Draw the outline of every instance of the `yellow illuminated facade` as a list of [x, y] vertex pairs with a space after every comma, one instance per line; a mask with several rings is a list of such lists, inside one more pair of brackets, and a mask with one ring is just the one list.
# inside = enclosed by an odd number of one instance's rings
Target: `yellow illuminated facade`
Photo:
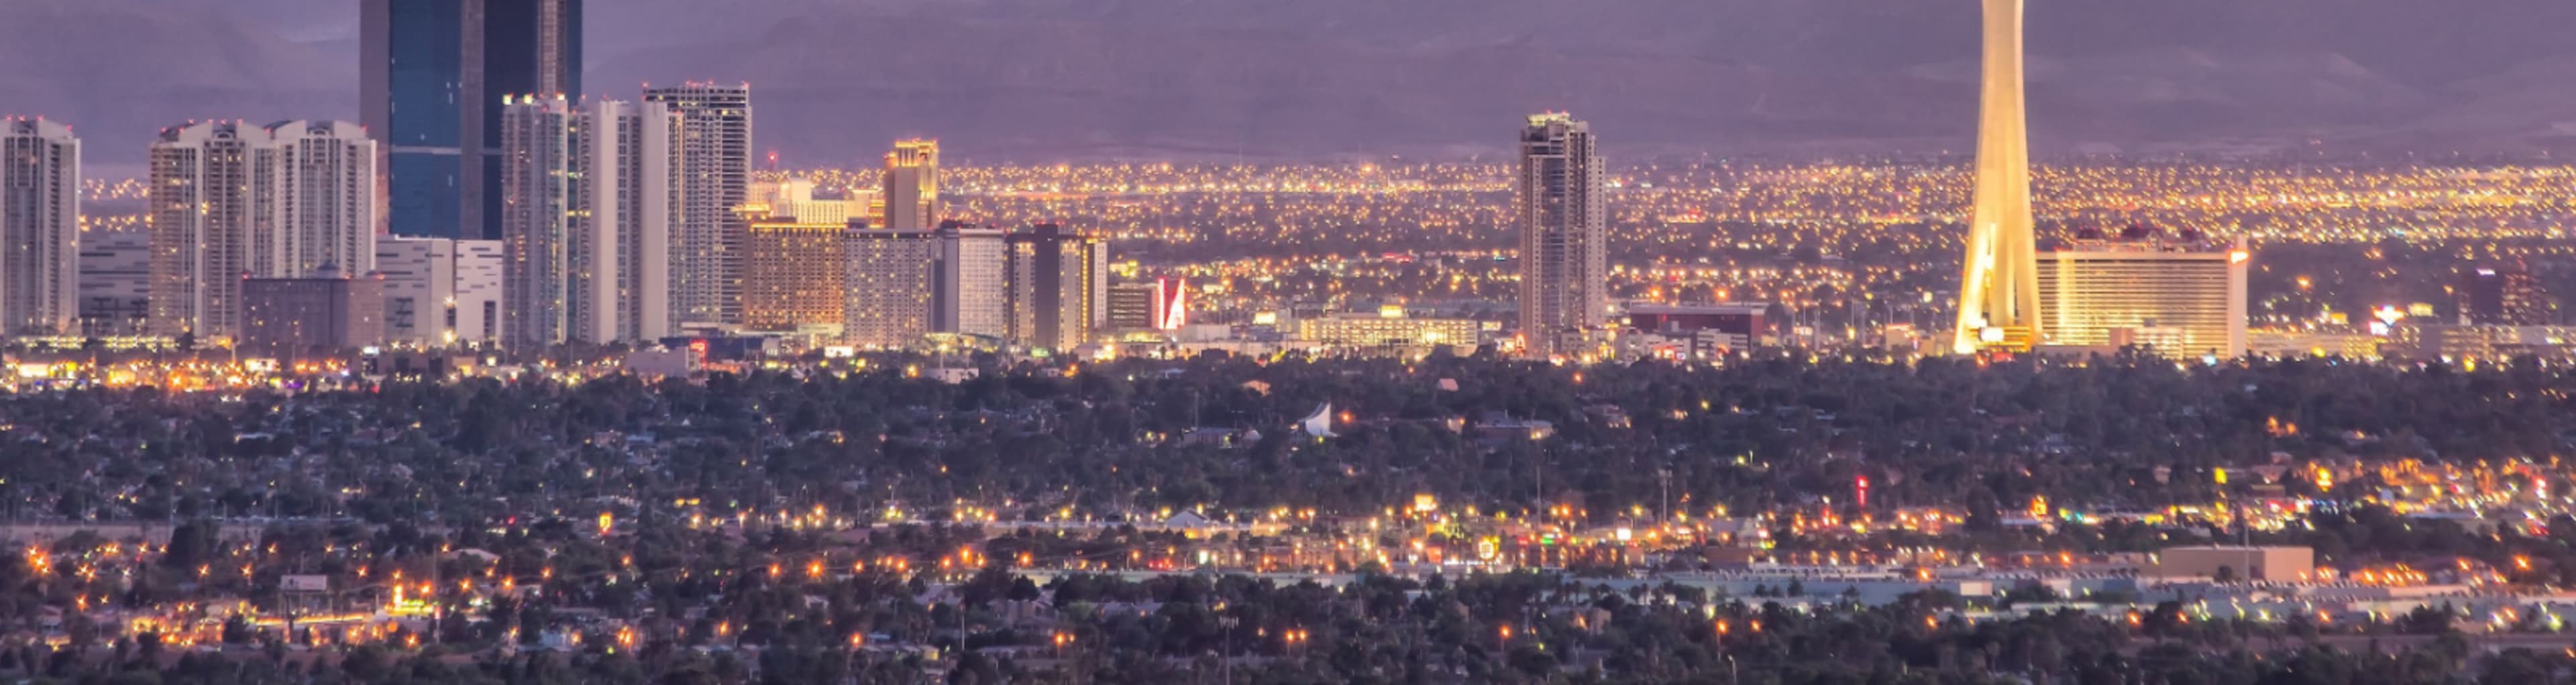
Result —
[[2229, 359], [2245, 353], [2248, 347], [2246, 327], [2248, 252], [2241, 248], [2179, 245], [2150, 240], [2081, 242], [2040, 254], [2035, 272], [2042, 325], [2050, 345], [2084, 347], [2142, 347], [2172, 358], [2194, 358], [2210, 355]]
[[940, 220], [939, 181], [939, 148], [936, 140], [911, 139], [899, 141], [885, 159], [880, 226], [894, 230], [927, 230], [938, 227]]
[[793, 330], [805, 326], [843, 323], [845, 273], [843, 264], [845, 223], [759, 221], [751, 223], [746, 237], [747, 257], [745, 264], [745, 325], [757, 330]]
[[1332, 347], [1350, 349], [1415, 347], [1445, 345], [1471, 347], [1478, 346], [1483, 323], [1472, 319], [1406, 318], [1398, 310], [1392, 317], [1383, 312], [1372, 314], [1348, 314], [1298, 321], [1300, 338]]
[[1953, 349], [1959, 355], [1986, 349], [2025, 350], [2046, 336], [2035, 271], [2035, 239], [2023, 80], [2023, 0], [1984, 0], [1983, 88], [1974, 196]]

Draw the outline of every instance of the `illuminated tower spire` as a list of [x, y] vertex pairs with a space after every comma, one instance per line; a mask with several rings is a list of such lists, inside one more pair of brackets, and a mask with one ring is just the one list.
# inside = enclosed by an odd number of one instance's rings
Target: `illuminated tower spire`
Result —
[[2023, 72], [2023, 0], [1983, 0], [1984, 42], [1981, 109], [1973, 213], [1969, 227], [1954, 352], [1966, 354], [1990, 348], [2025, 350], [2043, 338], [2037, 295], [2034, 223], [2031, 203]]

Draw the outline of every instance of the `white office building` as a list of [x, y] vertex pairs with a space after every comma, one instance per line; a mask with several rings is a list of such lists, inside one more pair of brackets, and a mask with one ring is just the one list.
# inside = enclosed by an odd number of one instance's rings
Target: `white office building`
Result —
[[1003, 230], [949, 221], [933, 234], [939, 248], [932, 291], [933, 313], [930, 331], [1005, 339], [1009, 333], [1005, 234]]
[[71, 334], [79, 331], [81, 158], [79, 142], [67, 125], [39, 118], [0, 118], [0, 240], [8, 248], [0, 257], [0, 335], [35, 334]]
[[674, 326], [691, 329], [733, 326], [741, 324], [744, 237], [749, 225], [734, 209], [747, 201], [752, 167], [752, 112], [749, 87], [692, 83], [675, 87], [646, 88], [643, 99], [648, 107], [675, 115], [678, 134], [673, 146], [675, 169], [669, 190], [675, 226], [669, 251], [670, 307]]
[[659, 337], [667, 330], [667, 255], [670, 214], [668, 188], [670, 113], [662, 108], [641, 108], [609, 99], [578, 106], [560, 96], [514, 99], [504, 106], [502, 132], [503, 240], [508, 256], [504, 266], [504, 335], [510, 345], [535, 348], [570, 342], [601, 343]]
[[451, 326], [459, 342], [481, 345], [500, 345], [503, 328], [503, 300], [506, 251], [502, 240], [457, 240], [455, 244], [455, 301]]

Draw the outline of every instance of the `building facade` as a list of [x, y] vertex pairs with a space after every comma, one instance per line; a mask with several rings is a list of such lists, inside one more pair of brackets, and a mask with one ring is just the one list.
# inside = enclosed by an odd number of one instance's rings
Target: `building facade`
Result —
[[1105, 297], [1107, 325], [1115, 332], [1166, 332], [1178, 330], [1187, 324], [1188, 299], [1185, 279], [1174, 277], [1159, 277], [1149, 281], [1111, 284]]
[[1520, 232], [1519, 326], [1525, 355], [1537, 358], [1581, 355], [1608, 320], [1605, 169], [1588, 124], [1563, 114], [1532, 115], [1522, 132], [1513, 216]]
[[362, 274], [373, 270], [374, 244], [384, 209], [379, 202], [376, 143], [355, 123], [325, 121], [290, 121], [269, 125], [261, 131], [252, 153], [253, 207], [251, 271], [267, 277], [291, 277], [331, 267], [347, 273]]
[[145, 230], [93, 231], [82, 240], [79, 270], [80, 308], [80, 335], [94, 337], [123, 337], [145, 335], [150, 315], [151, 261], [151, 233]]
[[1006, 236], [1008, 339], [1017, 346], [1055, 351], [1068, 350], [1094, 341], [1106, 327], [1108, 311], [1109, 255], [1105, 241], [1051, 224], [1043, 224]]
[[786, 179], [781, 181], [756, 183], [750, 188], [747, 203], [737, 210], [747, 214], [752, 221], [789, 221], [819, 224], [849, 225], [852, 221], [869, 222], [870, 201], [876, 196], [872, 191], [847, 190], [850, 196], [838, 199], [819, 199], [815, 197], [816, 183], [805, 179]]
[[2191, 239], [2171, 240], [2149, 238], [2081, 240], [2039, 254], [2035, 277], [2043, 330], [2048, 331], [2047, 345], [2069, 347], [2144, 347], [2173, 358], [2195, 358], [2210, 354], [2229, 359], [2247, 353], [2246, 319], [2248, 266], [2252, 256], [2244, 248]]
[[933, 309], [930, 331], [1002, 339], [1008, 335], [1005, 231], [951, 220], [933, 234], [938, 246], [932, 287]]
[[327, 267], [302, 278], [254, 278], [243, 281], [244, 322], [240, 345], [241, 349], [283, 355], [328, 354], [381, 343], [384, 337], [384, 296], [380, 279], [371, 275], [351, 277], [334, 268]]
[[253, 212], [249, 161], [258, 131], [234, 122], [203, 122], [165, 129], [150, 151], [148, 201], [152, 234], [149, 332], [156, 335], [187, 336], [197, 340], [228, 339], [237, 333], [240, 311], [240, 280], [252, 275], [250, 225]]
[[460, 343], [479, 345], [499, 345], [503, 329], [503, 299], [506, 250], [502, 240], [457, 240], [455, 244], [456, 263], [455, 274], [456, 305], [451, 308], [450, 325]]
[[1747, 350], [1762, 344], [1772, 335], [1768, 304], [1736, 304], [1674, 305], [1651, 304], [1631, 305], [1624, 310], [1622, 347], [1635, 349], [1643, 355], [1690, 359], [1701, 358], [1728, 351]]
[[646, 298], [668, 290], [660, 285], [669, 260], [652, 252], [669, 241], [669, 195], [651, 191], [668, 188], [669, 111], [605, 99], [578, 106], [560, 96], [513, 99], [504, 111], [503, 239], [508, 255], [504, 268], [504, 337], [513, 346], [539, 347], [570, 342], [597, 343], [654, 339], [663, 336], [668, 311]]
[[2505, 266], [2481, 266], [2465, 272], [2458, 291], [2460, 318], [2464, 324], [2488, 326], [2541, 326], [2556, 323], [2555, 306], [2536, 276], [2520, 264]]
[[745, 327], [763, 331], [794, 331], [820, 325], [843, 326], [845, 272], [844, 268], [845, 234], [854, 229], [847, 223], [763, 219], [750, 222], [745, 277]]
[[939, 150], [937, 141], [912, 139], [899, 141], [885, 159], [881, 200], [884, 204], [881, 225], [894, 230], [925, 230], [941, 225], [939, 193]]
[[941, 250], [934, 234], [928, 231], [854, 230], [845, 232], [843, 338], [851, 345], [879, 349], [899, 349], [918, 345], [931, 330], [933, 266]]
[[383, 152], [390, 212], [388, 227], [393, 235], [497, 240], [500, 230], [500, 99], [503, 94], [581, 92], [583, 0], [360, 0], [360, 56], [361, 121]]
[[454, 327], [456, 296], [457, 241], [451, 239], [391, 236], [378, 240], [376, 262], [385, 301], [383, 317], [385, 342], [428, 348], [445, 346], [457, 342]]
[[669, 258], [671, 315], [675, 327], [693, 329], [739, 325], [742, 321], [743, 238], [748, 228], [734, 209], [747, 200], [752, 168], [753, 113], [748, 85], [726, 86], [693, 82], [682, 86], [645, 89], [644, 102], [674, 115], [678, 132], [673, 143], [674, 170], [669, 190], [674, 225]]
[[344, 122], [289, 121], [258, 128], [221, 120], [166, 128], [151, 149], [148, 194], [152, 241], [150, 264], [150, 332], [160, 335], [190, 335], [202, 340], [230, 339], [239, 333], [242, 278], [298, 278], [324, 267], [357, 274], [373, 269], [375, 232], [384, 210], [379, 203], [376, 145], [358, 127]]
[[384, 297], [385, 342], [425, 347], [495, 345], [502, 326], [503, 278], [506, 263], [504, 241], [390, 237], [378, 242], [378, 269]]
[[0, 118], [0, 243], [8, 248], [0, 256], [0, 336], [24, 334], [70, 334], [80, 331], [81, 191], [81, 145], [67, 125], [39, 118]]
[[1439, 318], [1411, 318], [1400, 308], [1391, 308], [1377, 313], [1343, 313], [1317, 318], [1300, 319], [1298, 323], [1301, 339], [1348, 351], [1361, 352], [1420, 349], [1443, 346], [1474, 348], [1481, 343], [1482, 322], [1471, 319]]

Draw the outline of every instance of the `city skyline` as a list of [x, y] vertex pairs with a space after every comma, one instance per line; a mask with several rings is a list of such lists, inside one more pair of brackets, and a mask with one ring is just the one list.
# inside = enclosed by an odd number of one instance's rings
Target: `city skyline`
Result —
[[[1669, 2], [1254, 0], [26, 0], [1, 27], [0, 307], [0, 681], [110, 683], [1038, 683], [2173, 683], [2531, 685], [2576, 671], [2576, 187], [2556, 73], [2576, 77], [2566, 0], [2496, 0], [2494, 9], [2384, 0]], [[92, 106], [36, 118], [14, 92], [69, 78], [72, 92], [145, 112], [215, 103], [229, 118], [167, 118], [145, 135]], [[255, 90], [315, 78], [262, 34], [348, 44], [331, 103]], [[135, 173], [95, 153], [143, 154]]]
[[[1705, 153], [1795, 159], [1862, 154], [1965, 154], [1973, 135], [1943, 122], [1974, 113], [1975, 95], [1955, 87], [1974, 80], [1974, 19], [1928, 4], [1869, 0], [1847, 10], [1756, 2], [1609, 6], [1583, 28], [1533, 33], [1534, 15], [1324, 7], [1272, 16], [1224, 8], [1158, 11], [1159, 2], [1091, 13], [1056, 9], [1003, 13], [967, 4], [817, 3], [765, 0], [714, 8], [667, 1], [589, 17], [583, 93], [621, 95], [630, 84], [712, 79], [817, 89], [812, 111], [778, 111], [765, 128], [792, 166], [845, 165], [873, 160], [889, 138], [944, 136], [956, 161], [1056, 161], [1115, 157], [1304, 160], [1328, 157], [1510, 155], [1509, 147], [1449, 123], [1471, 117], [1571, 108], [1613, 131], [1612, 154], [1623, 159]], [[2517, 0], [2479, 12], [2441, 12], [2418, 3], [2374, 0], [2364, 12], [2344, 4], [2304, 0], [2284, 3], [2055, 3], [2035, 8], [2033, 114], [2058, 122], [2035, 132], [2034, 152], [2047, 159], [2092, 152], [2258, 154], [2326, 147], [2387, 154], [2503, 153], [2566, 150], [2550, 123], [2568, 118], [2568, 102], [2534, 86], [2556, 82], [2567, 47], [2539, 29], [2576, 19], [2565, 5]], [[0, 83], [0, 96], [14, 111], [81, 123], [89, 137], [146, 136], [169, 121], [211, 117], [363, 119], [353, 95], [360, 33], [356, 6], [299, 0], [204, 4], [175, 0], [122, 25], [191, 22], [210, 30], [171, 36], [200, 54], [238, 54], [240, 62], [103, 77], [134, 90], [121, 108], [86, 101], [69, 82]], [[1142, 93], [1119, 89], [1103, 73], [1017, 72], [980, 65], [943, 46], [1038, 39], [1033, 52], [1097, 56], [1103, 67], [1139, 74], [1171, 62], [1153, 44], [1212, 53], [1207, 70], [1174, 72], [1190, 88]], [[859, 52], [828, 46], [834, 35], [880, 37], [855, 43], [921, 46], [908, 52], [951, 71], [945, 83], [926, 83], [893, 69], [833, 80], [817, 65], [855, 62]], [[939, 111], [1036, 97], [1071, 75], [1098, 89], [1051, 108], [954, 118]], [[58, 14], [65, 42], [121, 18], [119, 0], [100, 0], [94, 13]], [[1357, 50], [1323, 22], [1335, 14], [1378, 18], [1361, 35], [1404, 50]], [[1295, 115], [1266, 116], [1253, 85], [1283, 84]], [[1479, 49], [1497, 57], [1478, 79], [1435, 80]], [[1421, 103], [1333, 97], [1332, 93], [1439, 90]], [[1373, 102], [1420, 113], [1365, 127], [1352, 126]], [[95, 149], [91, 163], [103, 169], [139, 167], [137, 152]], [[993, 101], [941, 101], [923, 88], [991, 89]], [[184, 100], [162, 84], [185, 72], [204, 99]], [[1276, 41], [1210, 41], [1225, 31], [1258, 31]], [[1030, 22], [1062, 22], [1070, 33], [1032, 36]], [[1545, 63], [1546, 55], [1570, 50], [1590, 56], [1579, 63]], [[1133, 108], [1149, 114], [1133, 124], [1107, 114]], [[1580, 78], [1599, 68], [1625, 75], [1613, 81]], [[798, 50], [828, 50], [821, 59], [784, 58]], [[1100, 50], [1104, 42], [1138, 44], [1134, 52]], [[163, 59], [148, 52], [123, 59], [138, 64]], [[62, 50], [55, 42], [28, 42], [28, 49]]]

